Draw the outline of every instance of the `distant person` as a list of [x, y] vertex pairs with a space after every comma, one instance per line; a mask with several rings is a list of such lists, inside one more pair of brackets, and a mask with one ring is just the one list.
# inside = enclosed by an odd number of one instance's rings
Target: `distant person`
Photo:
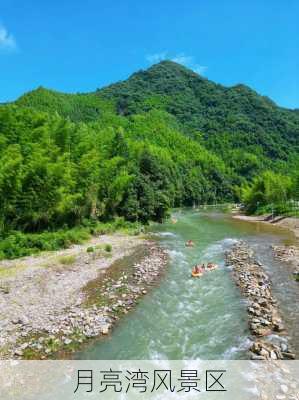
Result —
[[186, 243], [186, 246], [189, 247], [193, 247], [194, 246], [194, 242], [192, 240], [188, 240]]
[[207, 264], [207, 268], [210, 272], [211, 271], [218, 268], [217, 264], [209, 263]]
[[195, 268], [196, 269], [196, 273], [204, 273], [205, 271], [205, 266], [203, 263], [200, 267], [200, 265], [196, 265]]

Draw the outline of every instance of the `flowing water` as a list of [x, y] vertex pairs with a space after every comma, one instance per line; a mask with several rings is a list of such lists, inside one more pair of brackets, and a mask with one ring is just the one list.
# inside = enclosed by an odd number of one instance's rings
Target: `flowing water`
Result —
[[[97, 341], [76, 356], [80, 359], [232, 359], [246, 358], [249, 336], [246, 308], [245, 303], [231, 278], [229, 268], [224, 265], [225, 252], [240, 238], [247, 240], [254, 249], [258, 259], [264, 263], [267, 271], [272, 278], [274, 293], [280, 304], [293, 345], [299, 350], [299, 310], [296, 304], [298, 297], [298, 283], [293, 281], [290, 268], [273, 259], [270, 244], [279, 244], [292, 240], [292, 235], [285, 231], [263, 224], [257, 224], [236, 220], [222, 213], [206, 213], [187, 210], [175, 212], [176, 224], [169, 222], [151, 227], [152, 234], [169, 253], [170, 261], [167, 272], [157, 287], [141, 300], [136, 309], [121, 320], [109, 337]], [[198, 279], [191, 279], [190, 274], [193, 264], [208, 261], [216, 262], [220, 268]], [[196, 243], [193, 248], [185, 247], [185, 241], [191, 239]]]

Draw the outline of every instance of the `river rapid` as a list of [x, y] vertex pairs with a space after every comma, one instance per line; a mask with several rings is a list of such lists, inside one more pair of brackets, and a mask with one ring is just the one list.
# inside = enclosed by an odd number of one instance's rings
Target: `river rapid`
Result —
[[[292, 278], [291, 269], [286, 265], [274, 259], [270, 246], [294, 241], [292, 234], [285, 230], [259, 223], [252, 223], [234, 219], [229, 215], [216, 212], [208, 212], [189, 210], [181, 210], [174, 213], [173, 217], [178, 221], [174, 224], [170, 221], [150, 227], [150, 235], [168, 251], [170, 260], [168, 268], [159, 285], [140, 301], [137, 307], [119, 322], [111, 335], [95, 342], [76, 355], [77, 359], [208, 359], [246, 359], [250, 334], [248, 328], [246, 305], [232, 279], [229, 268], [225, 266], [225, 252], [239, 239], [245, 239], [254, 250], [257, 257], [264, 265], [273, 283], [273, 294], [277, 298], [290, 338], [290, 343], [298, 354], [299, 346], [299, 329], [298, 284]], [[200, 279], [191, 278], [191, 269], [195, 263], [213, 261], [219, 265], [219, 269], [206, 274]], [[193, 248], [186, 247], [185, 242], [190, 238], [196, 243]]]

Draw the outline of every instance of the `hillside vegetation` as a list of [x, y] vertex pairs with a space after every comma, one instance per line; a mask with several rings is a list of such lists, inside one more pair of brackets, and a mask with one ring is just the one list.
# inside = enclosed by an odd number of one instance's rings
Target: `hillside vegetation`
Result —
[[[0, 106], [0, 230], [2, 238], [15, 237], [15, 232], [32, 233], [57, 230], [122, 217], [126, 220], [146, 223], [150, 220], [162, 221], [171, 207], [204, 203], [245, 200], [250, 210], [256, 211], [259, 203], [265, 206], [270, 186], [277, 186], [276, 193], [282, 193], [285, 199], [296, 198], [298, 184], [299, 112], [280, 108], [271, 101], [243, 85], [227, 88], [212, 82], [176, 63], [166, 61], [136, 73], [127, 80], [89, 94], [65, 94], [41, 88], [24, 95], [13, 104]], [[258, 184], [258, 199], [254, 194]], [[281, 201], [275, 194], [273, 201]], [[265, 172], [271, 169], [272, 177]]]

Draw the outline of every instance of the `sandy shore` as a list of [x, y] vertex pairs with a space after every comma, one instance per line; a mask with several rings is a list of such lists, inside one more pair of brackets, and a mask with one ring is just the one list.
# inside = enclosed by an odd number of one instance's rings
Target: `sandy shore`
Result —
[[[108, 333], [121, 312], [126, 313], [135, 303], [137, 298], [146, 293], [146, 285], [151, 284], [166, 264], [166, 256], [156, 244], [140, 237], [115, 234], [96, 237], [86, 244], [73, 246], [68, 249], [0, 263], [0, 358], [42, 358], [55, 357], [58, 351], [73, 351], [87, 339]], [[141, 261], [136, 264], [130, 259], [129, 271], [124, 272], [121, 266], [112, 267], [120, 260], [134, 254]], [[114, 275], [109, 275], [110, 269], [114, 270]]]

